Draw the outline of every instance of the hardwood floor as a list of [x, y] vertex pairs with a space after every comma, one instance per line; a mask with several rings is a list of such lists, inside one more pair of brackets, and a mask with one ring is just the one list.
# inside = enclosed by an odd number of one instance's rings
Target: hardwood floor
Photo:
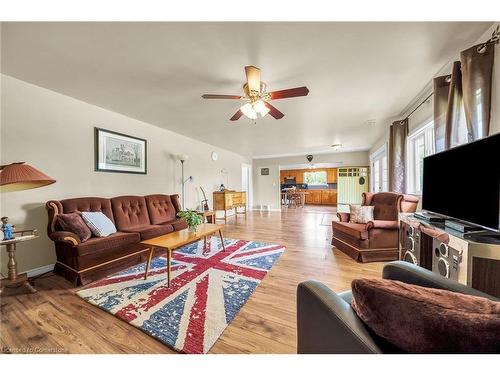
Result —
[[[349, 288], [352, 279], [360, 277], [380, 277], [383, 263], [360, 264], [330, 246], [331, 226], [321, 225], [323, 215], [331, 215], [335, 209], [324, 206], [307, 206], [303, 208], [290, 209], [279, 212], [249, 211], [247, 217], [230, 218], [224, 232], [226, 237], [262, 241], [285, 245], [287, 249], [210, 351], [210, 353], [296, 353], [296, 287], [299, 282], [311, 279], [322, 281], [335, 291], [341, 291]], [[171, 349], [141, 331], [109, 314], [85, 302], [73, 293], [77, 290], [61, 276], [51, 276], [35, 281], [39, 293], [12, 295], [12, 291], [6, 291], [1, 300], [0, 344], [3, 352], [16, 352], [30, 350], [43, 353], [175, 353]]]

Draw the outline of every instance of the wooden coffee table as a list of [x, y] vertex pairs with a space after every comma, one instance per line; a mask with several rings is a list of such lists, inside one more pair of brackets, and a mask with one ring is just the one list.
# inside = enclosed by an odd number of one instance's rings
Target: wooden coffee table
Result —
[[221, 240], [223, 251], [225, 251], [224, 242], [222, 232], [224, 225], [204, 223], [198, 226], [197, 231], [196, 232], [192, 232], [188, 229], [177, 231], [147, 240], [140, 242], [150, 247], [150, 251], [146, 266], [144, 278], [146, 281], [148, 274], [153, 254], [155, 248], [163, 249], [167, 251], [167, 286], [170, 287], [171, 269], [171, 259], [172, 251], [183, 246], [197, 241], [204, 238], [204, 246], [207, 247], [207, 237], [212, 235], [218, 232]]

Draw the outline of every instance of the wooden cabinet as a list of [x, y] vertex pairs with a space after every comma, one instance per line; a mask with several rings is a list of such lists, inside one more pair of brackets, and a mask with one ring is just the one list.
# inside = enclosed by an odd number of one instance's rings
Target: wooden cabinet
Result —
[[337, 194], [336, 190], [322, 190], [321, 193], [321, 204], [325, 204], [328, 205], [333, 204], [337, 204]]
[[[229, 210], [234, 210], [234, 214], [236, 215], [241, 213], [246, 215], [246, 192], [242, 192], [230, 191], [227, 190], [223, 192], [213, 192], [213, 208], [214, 212], [219, 211], [224, 211], [224, 216], [223, 218], [226, 222], [228, 217], [227, 212]], [[240, 208], [244, 208], [244, 212], [240, 212], [236, 209]], [[217, 217], [214, 218], [217, 219]]]
[[335, 168], [328, 168], [326, 169], [327, 175], [327, 183], [336, 183], [337, 181], [337, 169]]
[[301, 184], [305, 182], [304, 179], [304, 173], [309, 172], [327, 172], [327, 183], [331, 184], [337, 182], [337, 168], [318, 168], [316, 169], [304, 169], [288, 170], [284, 170], [280, 171], [280, 182], [283, 183], [285, 182], [285, 177], [295, 178], [297, 184]]

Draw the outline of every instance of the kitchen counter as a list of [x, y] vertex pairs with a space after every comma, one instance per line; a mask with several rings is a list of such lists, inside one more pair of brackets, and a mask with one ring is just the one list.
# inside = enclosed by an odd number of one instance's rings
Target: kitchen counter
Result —
[[337, 189], [319, 188], [313, 188], [311, 189], [297, 189], [297, 191], [303, 192], [307, 193], [305, 197], [305, 204], [330, 205], [337, 205]]

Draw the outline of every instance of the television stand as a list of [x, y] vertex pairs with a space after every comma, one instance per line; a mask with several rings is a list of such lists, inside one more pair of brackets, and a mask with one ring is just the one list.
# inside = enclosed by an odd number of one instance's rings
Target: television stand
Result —
[[419, 212], [416, 212], [412, 215], [418, 219], [419, 219], [432, 223], [441, 223], [445, 222], [446, 218], [445, 216], [423, 211]]
[[487, 231], [482, 231], [478, 232], [468, 233], [464, 235], [464, 239], [475, 242], [487, 244], [500, 245], [500, 233]]

